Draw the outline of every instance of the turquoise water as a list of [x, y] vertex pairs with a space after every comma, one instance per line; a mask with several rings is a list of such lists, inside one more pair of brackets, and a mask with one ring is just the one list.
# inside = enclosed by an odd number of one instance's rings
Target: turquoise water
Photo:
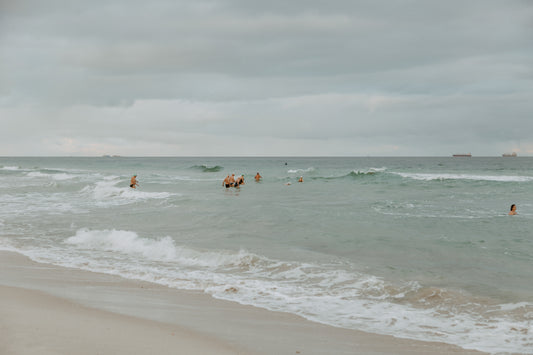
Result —
[[[19, 251], [35, 260], [154, 282], [176, 288], [201, 290], [218, 298], [298, 314], [312, 320], [341, 327], [424, 340], [435, 340], [491, 352], [533, 353], [533, 336], [530, 330], [533, 317], [533, 238], [529, 230], [533, 217], [533, 158], [521, 158], [136, 158], [0, 158], [0, 249]], [[222, 187], [222, 179], [232, 173], [245, 175], [246, 184], [239, 189]], [[128, 186], [132, 175], [137, 173], [141, 188], [132, 191]], [[518, 216], [507, 216], [511, 203], [518, 204]], [[264, 177], [259, 183], [252, 180], [257, 171]], [[301, 175], [305, 182], [296, 182]]]

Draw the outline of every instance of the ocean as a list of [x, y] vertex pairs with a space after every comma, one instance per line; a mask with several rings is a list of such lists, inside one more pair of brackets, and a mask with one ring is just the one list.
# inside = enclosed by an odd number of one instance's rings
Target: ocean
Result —
[[[333, 326], [426, 341], [440, 341], [492, 353], [533, 353], [533, 236], [530, 229], [533, 221], [533, 158], [373, 157], [328, 157], [312, 158], [272, 157], [220, 158], [216, 157], [166, 158], [101, 157], [95, 158], [0, 158], [0, 250], [16, 251], [36, 261], [152, 282], [173, 288], [202, 291], [216, 298], [293, 314]], [[224, 188], [221, 181], [231, 173], [244, 174], [245, 184], [239, 188]], [[131, 175], [137, 174], [139, 189], [128, 188]], [[509, 217], [510, 204], [516, 204], [518, 215]], [[257, 171], [264, 177], [260, 182], [253, 181]]]

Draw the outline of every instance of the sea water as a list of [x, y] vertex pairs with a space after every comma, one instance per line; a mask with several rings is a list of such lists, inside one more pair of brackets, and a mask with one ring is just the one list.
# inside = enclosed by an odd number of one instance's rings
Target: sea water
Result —
[[[20, 252], [37, 261], [152, 282], [173, 288], [203, 291], [217, 298], [297, 314], [311, 320], [340, 327], [421, 340], [445, 342], [493, 353], [512, 352], [533, 354], [533, 236], [530, 229], [533, 221], [533, 158], [454, 158], [450, 157], [418, 158], [147, 158], [102, 157], [98, 158], [0, 158], [0, 249]], [[221, 182], [231, 173], [245, 176], [245, 186], [226, 189]], [[131, 175], [137, 174], [139, 189], [129, 189]], [[516, 217], [507, 215], [512, 203], [518, 206]], [[260, 182], [253, 181], [257, 171], [263, 176]]]

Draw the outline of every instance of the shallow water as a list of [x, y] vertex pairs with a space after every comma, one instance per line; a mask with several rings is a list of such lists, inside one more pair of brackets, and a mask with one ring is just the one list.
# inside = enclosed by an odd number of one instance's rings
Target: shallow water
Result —
[[[533, 285], [532, 279], [533, 243], [529, 228], [533, 218], [533, 204], [529, 201], [533, 186], [533, 158], [136, 158], [110, 158], [0, 158], [0, 249], [15, 250], [40, 261], [156, 282], [172, 287], [201, 290], [218, 298], [299, 314], [311, 320], [343, 327], [424, 340], [437, 340], [484, 351], [532, 353]], [[239, 189], [222, 187], [222, 179], [230, 173], [245, 174], [246, 184]], [[127, 187], [132, 174], [137, 174], [141, 188], [134, 190]], [[517, 204], [519, 216], [506, 215], [512, 202]], [[252, 180], [258, 170], [264, 178], [258, 183]], [[303, 175], [304, 183], [296, 182]]]

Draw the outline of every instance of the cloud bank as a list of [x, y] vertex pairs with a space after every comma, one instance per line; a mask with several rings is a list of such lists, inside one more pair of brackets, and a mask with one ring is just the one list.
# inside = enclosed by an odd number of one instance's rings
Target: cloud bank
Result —
[[441, 2], [413, 1], [273, 1], [261, 4], [248, 1], [92, 1], [22, 1], [1, 3], [0, 8], [0, 155], [356, 155], [448, 155], [459, 152], [471, 152], [476, 155], [495, 155], [514, 150], [522, 155], [533, 154], [533, 141], [527, 134], [533, 127], [533, 3], [526, 1], [455, 1]]

